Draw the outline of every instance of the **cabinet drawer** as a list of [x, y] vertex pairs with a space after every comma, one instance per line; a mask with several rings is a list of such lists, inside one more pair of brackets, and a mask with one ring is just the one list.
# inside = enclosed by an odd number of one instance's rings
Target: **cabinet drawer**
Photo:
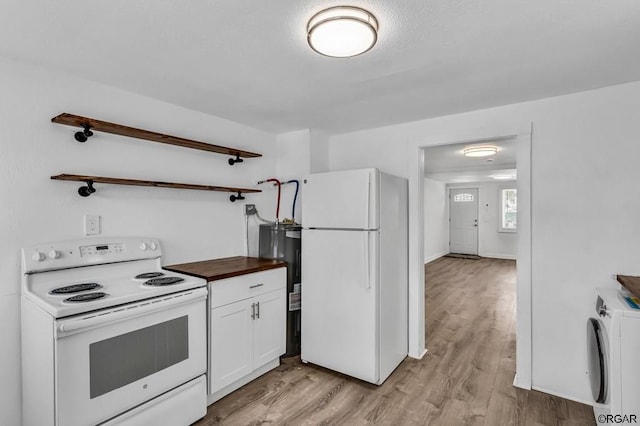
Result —
[[263, 294], [271, 291], [286, 287], [286, 267], [247, 274], [245, 275], [213, 281], [209, 283], [210, 289], [209, 295], [211, 303], [210, 307], [211, 309], [237, 301]]

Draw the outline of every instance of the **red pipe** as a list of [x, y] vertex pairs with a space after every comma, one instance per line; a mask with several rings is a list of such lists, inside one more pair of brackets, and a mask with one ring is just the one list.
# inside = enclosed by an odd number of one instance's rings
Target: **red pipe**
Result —
[[278, 179], [272, 178], [267, 179], [262, 181], [259, 181], [258, 184], [260, 184], [266, 182], [274, 182], [278, 187], [277, 203], [276, 212], [276, 223], [280, 222], [279, 221], [279, 211], [280, 207], [281, 191], [281, 183]]
[[267, 182], [274, 182], [278, 187], [277, 203], [276, 214], [276, 223], [280, 222], [279, 221], [279, 214], [281, 195], [281, 182], [277, 179], [274, 178], [270, 178], [265, 181]]

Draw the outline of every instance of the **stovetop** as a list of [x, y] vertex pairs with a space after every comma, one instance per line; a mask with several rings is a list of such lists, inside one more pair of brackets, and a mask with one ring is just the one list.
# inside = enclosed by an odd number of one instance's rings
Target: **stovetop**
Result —
[[[45, 251], [58, 251], [58, 257], [50, 256], [43, 260], [36, 260], [36, 255], [30, 254], [40, 252], [41, 248], [23, 249], [23, 296], [32, 301], [55, 318], [60, 318], [159, 297], [170, 294], [206, 286], [206, 280], [178, 273], [162, 270], [159, 242], [147, 239], [143, 249], [139, 239], [115, 239], [116, 243], [106, 244], [104, 240], [83, 240], [45, 245]], [[113, 250], [105, 247], [118, 247]], [[96, 251], [96, 246], [103, 249]], [[154, 249], [150, 250], [152, 242]]]

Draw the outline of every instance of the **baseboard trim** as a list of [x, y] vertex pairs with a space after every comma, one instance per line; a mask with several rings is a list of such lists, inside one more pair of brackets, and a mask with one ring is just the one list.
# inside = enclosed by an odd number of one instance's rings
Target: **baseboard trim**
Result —
[[417, 356], [414, 356], [410, 354], [407, 355], [411, 358], [420, 360], [421, 359], [425, 356], [428, 351], [426, 348]]
[[480, 253], [479, 256], [483, 257], [500, 259], [511, 260], [517, 260], [517, 256], [515, 255], [510, 254], [490, 253]]
[[424, 263], [427, 264], [436, 260], [442, 257], [447, 254], [448, 254], [448, 251], [445, 250], [435, 255], [425, 258]]
[[553, 391], [551, 391], [542, 387], [536, 386], [532, 386], [531, 390], [534, 390], [542, 392], [576, 402], [587, 405], [592, 406], [594, 405], [594, 401], [586, 400], [572, 396]]

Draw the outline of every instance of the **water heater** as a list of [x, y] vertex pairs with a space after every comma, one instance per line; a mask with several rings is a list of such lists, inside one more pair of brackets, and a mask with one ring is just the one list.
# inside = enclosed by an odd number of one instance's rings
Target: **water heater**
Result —
[[259, 257], [285, 261], [287, 265], [287, 291], [288, 295], [287, 312], [286, 352], [284, 356], [288, 357], [300, 354], [301, 336], [301, 248], [301, 225], [277, 224], [262, 224], [259, 228]]

